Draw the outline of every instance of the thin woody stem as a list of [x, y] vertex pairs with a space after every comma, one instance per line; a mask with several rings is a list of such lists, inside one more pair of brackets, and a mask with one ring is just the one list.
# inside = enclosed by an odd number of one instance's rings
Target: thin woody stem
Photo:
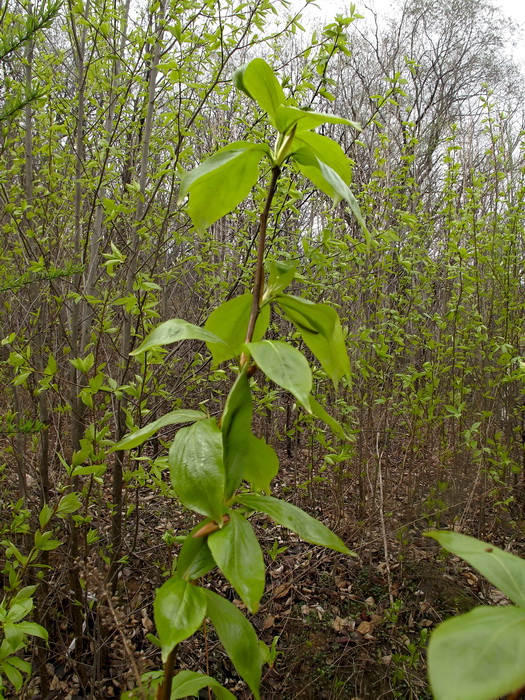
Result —
[[519, 698], [522, 698], [525, 694], [525, 686], [523, 686], [507, 696], [507, 700], [519, 700]]
[[[264, 289], [264, 259], [267, 224], [272, 202], [276, 189], [281, 170], [279, 166], [275, 165], [272, 169], [272, 176], [264, 209], [260, 215], [259, 226], [259, 233], [256, 270], [253, 291], [252, 305], [245, 342], [251, 342], [260, 309], [260, 305]], [[241, 366], [246, 362], [246, 358], [243, 354], [241, 358]]]
[[168, 656], [164, 668], [163, 683], [158, 687], [157, 694], [157, 700], [170, 700], [176, 655], [177, 653], [177, 646], [175, 646]]

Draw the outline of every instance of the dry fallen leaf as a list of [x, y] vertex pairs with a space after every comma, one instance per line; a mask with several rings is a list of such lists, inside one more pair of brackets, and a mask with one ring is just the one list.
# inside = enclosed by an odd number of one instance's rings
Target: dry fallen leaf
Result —
[[363, 621], [359, 626], [356, 631], [363, 635], [371, 634], [374, 630], [375, 625], [371, 622], [367, 621]]
[[275, 616], [271, 615], [267, 615], [264, 620], [262, 626], [262, 630], [266, 630], [274, 626], [275, 622]]
[[274, 590], [273, 591], [273, 597], [277, 599], [282, 598], [286, 596], [290, 590], [291, 586], [290, 584], [281, 584], [277, 586], [276, 586]]

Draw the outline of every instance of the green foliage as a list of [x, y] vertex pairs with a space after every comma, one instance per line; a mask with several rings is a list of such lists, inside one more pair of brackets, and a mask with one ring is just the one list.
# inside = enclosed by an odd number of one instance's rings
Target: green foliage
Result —
[[[344, 435], [342, 429], [311, 396], [313, 383], [311, 369], [305, 356], [295, 347], [283, 341], [262, 339], [269, 325], [271, 305], [276, 304], [296, 327], [335, 385], [350, 372], [339, 316], [331, 307], [281, 293], [294, 280], [296, 265], [272, 263], [266, 291], [262, 264], [267, 220], [283, 163], [294, 154], [296, 132], [301, 134], [302, 159], [312, 158], [326, 182], [337, 183], [330, 192], [336, 201], [340, 193], [357, 210], [349, 191], [350, 165], [340, 148], [322, 136], [323, 144], [309, 130], [323, 123], [351, 124], [347, 120], [288, 107], [284, 93], [271, 68], [261, 59], [256, 59], [237, 71], [233, 82], [260, 105], [280, 132], [274, 152], [269, 146], [240, 142], [226, 146], [181, 179], [180, 200], [189, 195], [188, 211], [196, 228], [207, 228], [245, 198], [259, 177], [259, 163], [264, 156], [271, 160], [272, 178], [265, 208], [260, 218], [257, 267], [255, 273], [255, 291], [226, 301], [210, 314], [203, 328], [178, 319], [164, 322], [149, 334], [132, 354], [140, 356], [146, 351], [182, 340], [202, 340], [208, 345], [215, 365], [238, 357], [238, 375], [228, 395], [219, 422], [194, 411], [177, 410], [122, 438], [113, 451], [137, 447], [165, 425], [193, 422], [177, 431], [169, 452], [170, 475], [173, 488], [183, 505], [207, 517], [185, 539], [177, 561], [176, 574], [157, 591], [154, 612], [165, 670], [160, 693], [167, 694], [172, 681], [173, 667], [169, 657], [179, 643], [195, 632], [208, 616], [233, 664], [258, 699], [262, 663], [258, 640], [252, 626], [234, 605], [209, 590], [195, 586], [195, 581], [217, 566], [252, 613], [257, 612], [265, 587], [265, 568], [262, 550], [244, 508], [262, 511], [303, 538], [347, 554], [352, 553], [334, 533], [299, 508], [269, 496], [243, 492], [243, 484], [268, 492], [280, 465], [273, 449], [252, 433], [253, 408], [250, 378], [258, 368], [267, 378], [291, 393], [308, 412], [313, 411]], [[321, 149], [325, 141], [333, 144], [325, 148], [326, 163], [307, 147]], [[202, 678], [192, 676], [188, 691], [201, 687]], [[274, 648], [262, 656], [273, 663], [277, 654]], [[83, 365], [78, 368], [86, 373], [91, 368]]]
[[206, 613], [206, 600], [202, 589], [194, 586], [186, 580], [179, 578], [173, 578], [165, 582], [157, 591], [154, 604], [154, 615], [162, 652], [162, 661], [166, 662], [168, 655], [179, 643], [193, 634], [201, 625]]
[[428, 536], [433, 537], [447, 550], [462, 558], [477, 569], [515, 603], [516, 607], [479, 607], [461, 616], [447, 620], [437, 627], [431, 636], [428, 651], [428, 664], [430, 683], [436, 700], [492, 700], [517, 690], [525, 685], [525, 672], [522, 661], [525, 650], [525, 562], [518, 557], [474, 538], [451, 532], [428, 532]]

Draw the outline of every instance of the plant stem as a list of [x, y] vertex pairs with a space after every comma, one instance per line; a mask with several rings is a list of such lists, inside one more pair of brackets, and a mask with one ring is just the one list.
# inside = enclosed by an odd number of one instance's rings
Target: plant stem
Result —
[[523, 686], [514, 692], [508, 695], [507, 700], [519, 700], [525, 693], [525, 686]]
[[157, 700], [170, 700], [175, 661], [177, 652], [177, 646], [172, 650], [169, 654], [164, 667], [164, 672], [163, 681], [157, 691]]
[[[264, 258], [267, 224], [272, 202], [276, 189], [281, 170], [279, 166], [275, 165], [272, 169], [272, 176], [264, 209], [260, 215], [259, 226], [259, 234], [256, 269], [253, 292], [252, 304], [245, 342], [251, 342], [260, 309], [260, 304], [264, 289]], [[247, 358], [243, 355], [241, 358], [241, 367], [245, 363]]]

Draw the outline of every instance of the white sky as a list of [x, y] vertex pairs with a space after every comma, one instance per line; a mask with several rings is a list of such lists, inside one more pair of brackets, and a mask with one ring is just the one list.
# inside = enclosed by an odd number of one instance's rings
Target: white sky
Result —
[[[512, 18], [522, 28], [522, 39], [518, 41], [514, 47], [510, 47], [510, 52], [516, 60], [521, 61], [525, 66], [525, 0], [493, 0], [494, 4], [500, 7], [504, 16]], [[314, 0], [314, 5], [309, 7], [305, 14], [307, 16], [317, 16], [329, 22], [337, 13], [347, 13], [350, 5], [350, 0], [346, 1], [342, 0]], [[367, 12], [363, 6], [374, 7], [378, 14], [389, 14], [392, 8], [392, 0], [352, 0], [355, 4], [359, 13], [366, 16]]]

